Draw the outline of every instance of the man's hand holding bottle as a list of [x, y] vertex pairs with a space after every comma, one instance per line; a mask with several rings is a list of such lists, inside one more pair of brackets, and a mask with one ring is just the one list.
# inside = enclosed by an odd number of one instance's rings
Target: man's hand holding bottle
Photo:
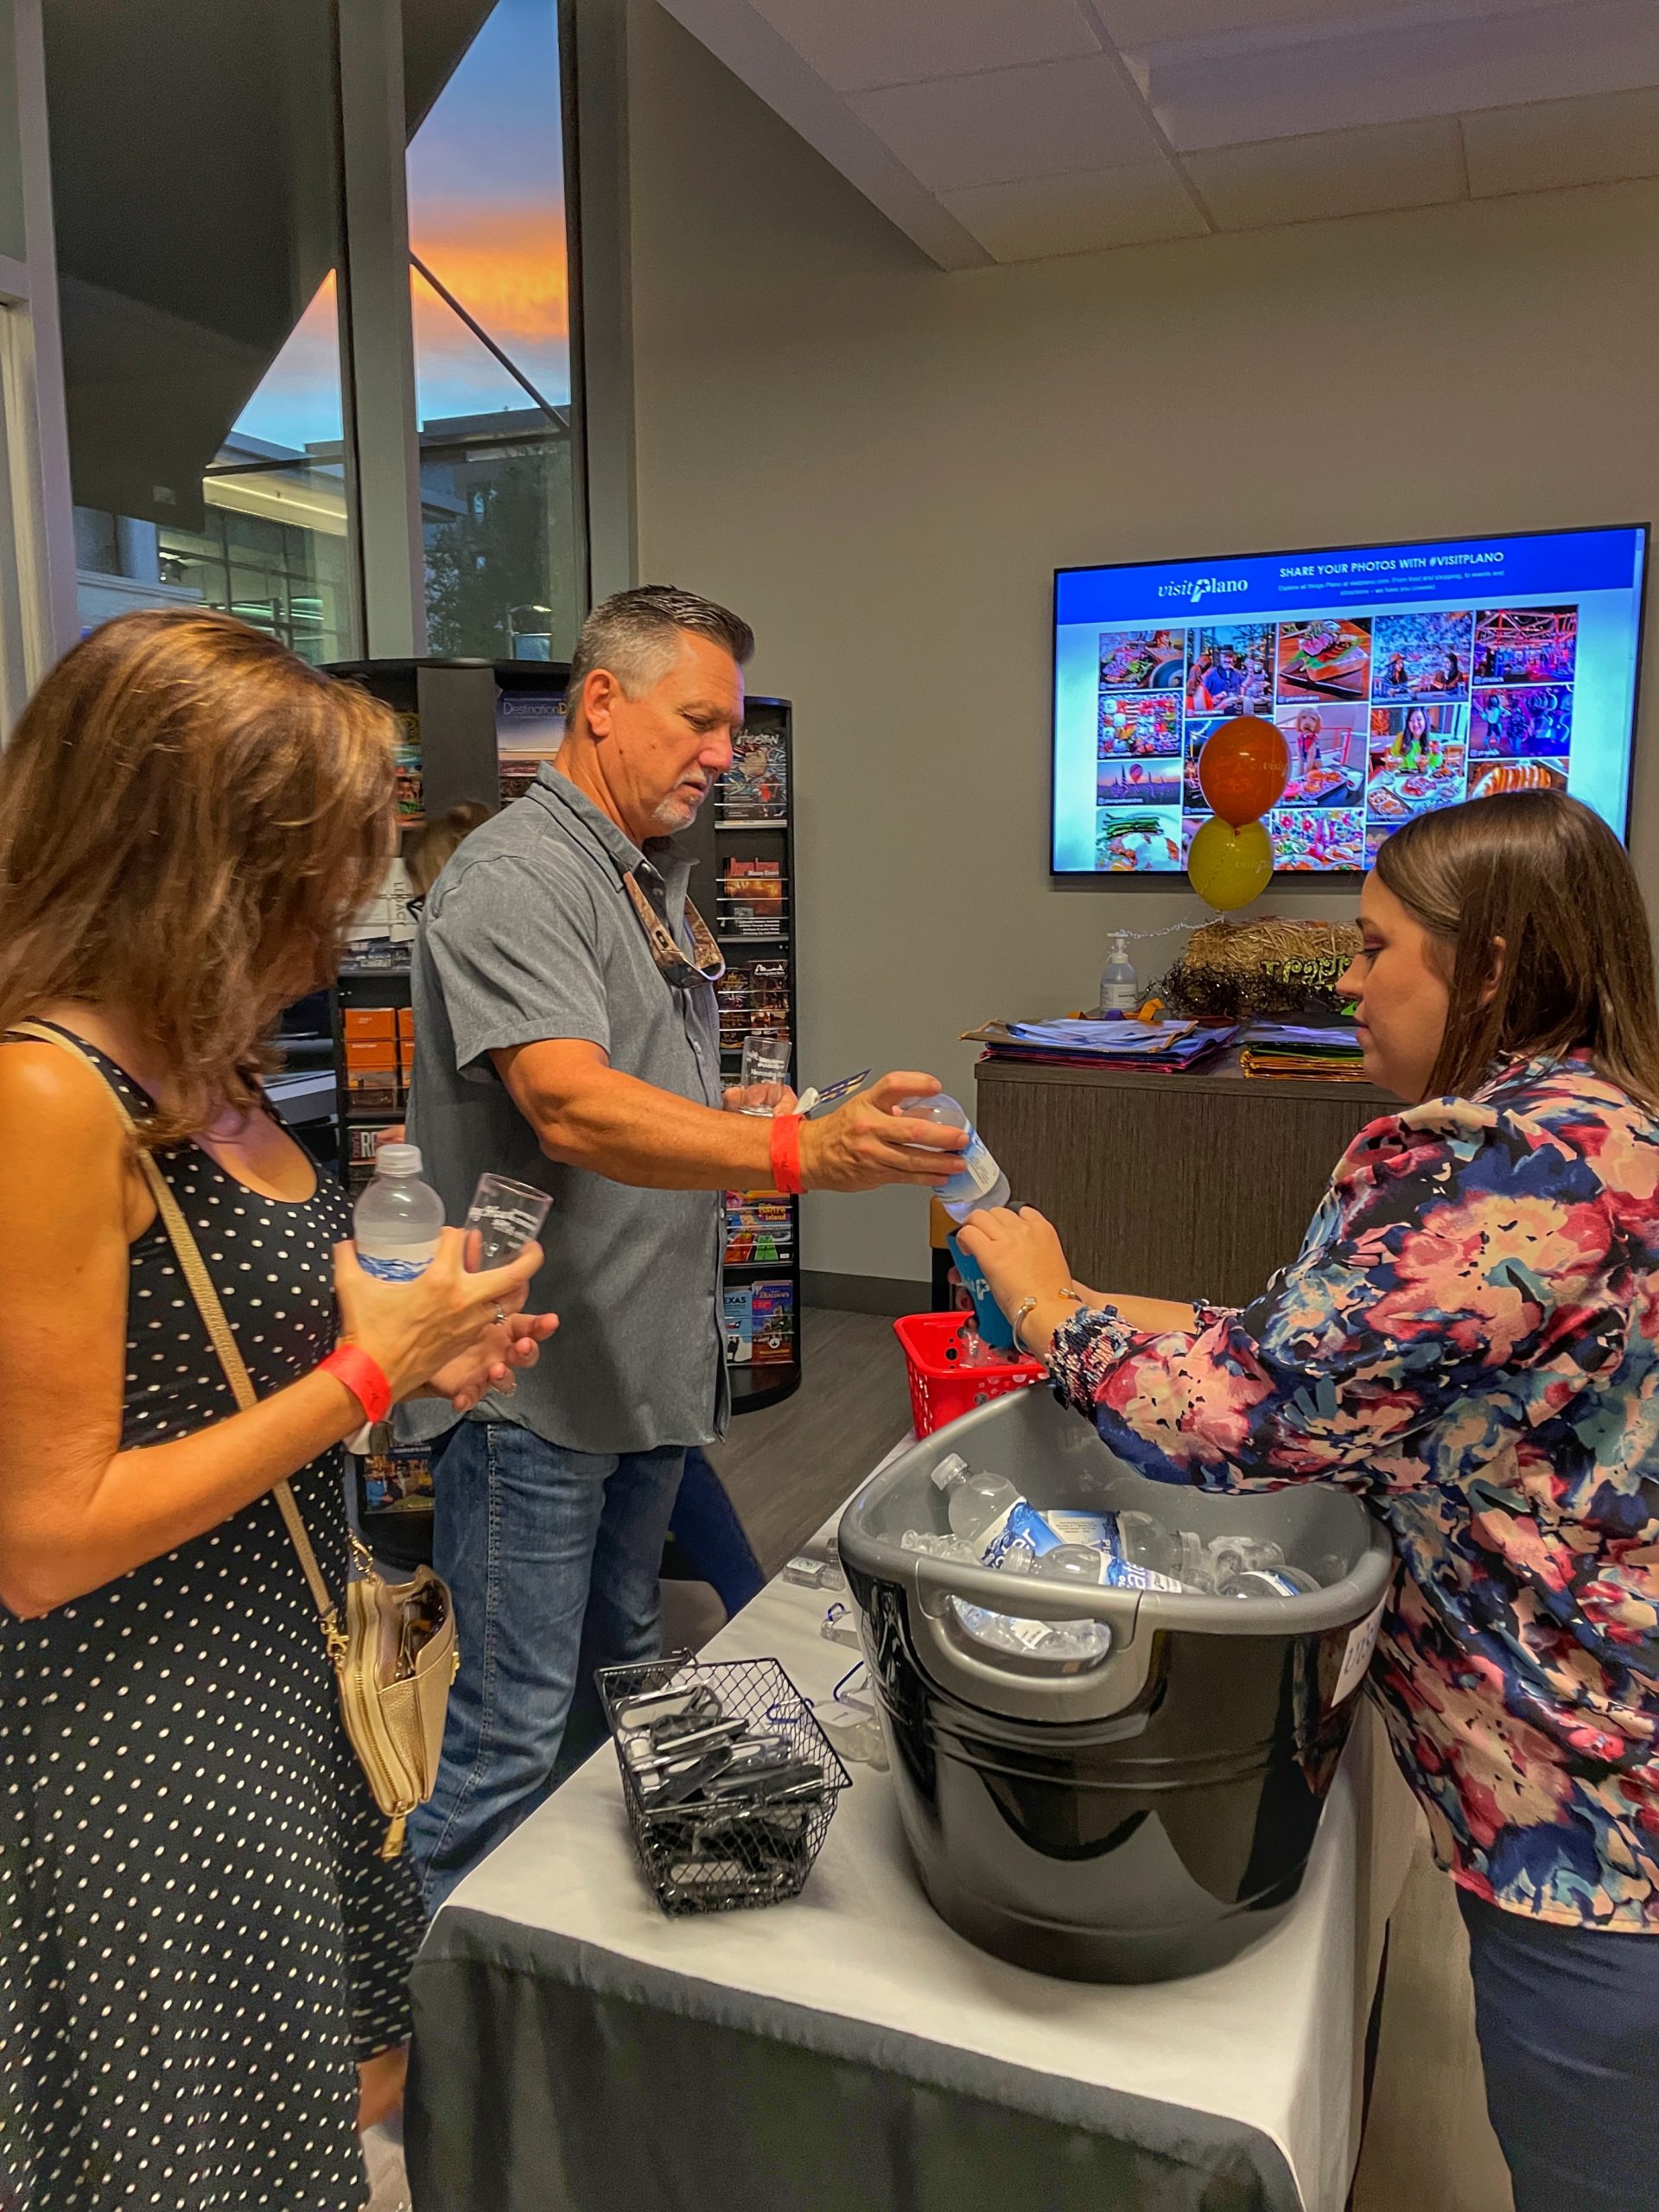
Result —
[[933, 1076], [913, 1071], [894, 1071], [882, 1077], [867, 1090], [820, 1118], [805, 1120], [800, 1127], [800, 1158], [804, 1188], [856, 1192], [905, 1183], [931, 1189], [944, 1185], [960, 1170], [960, 1156], [970, 1140], [965, 1130], [896, 1112], [902, 1102], [938, 1094], [942, 1087]]

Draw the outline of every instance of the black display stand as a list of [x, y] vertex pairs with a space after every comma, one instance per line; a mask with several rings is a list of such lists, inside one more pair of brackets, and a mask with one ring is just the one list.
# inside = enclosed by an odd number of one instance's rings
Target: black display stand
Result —
[[[732, 769], [720, 780], [695, 825], [676, 840], [696, 860], [690, 894], [719, 940], [728, 967], [728, 984], [721, 989], [721, 1067], [728, 1084], [740, 1080], [742, 1037], [749, 1027], [784, 1027], [798, 1053], [792, 713], [787, 699], [750, 696]], [[787, 1224], [787, 1247], [776, 1260], [733, 1257], [734, 1212], [728, 1193], [726, 1281], [740, 1296], [757, 1284], [788, 1284], [791, 1335], [789, 1357], [728, 1364], [734, 1413], [753, 1411], [781, 1402], [798, 1389], [802, 1379], [800, 1205], [795, 1198], [780, 1202]], [[743, 889], [732, 863], [755, 862], [777, 871], [770, 880]], [[730, 985], [759, 969], [764, 972], [742, 1003]], [[796, 1060], [794, 1083], [803, 1080]]]

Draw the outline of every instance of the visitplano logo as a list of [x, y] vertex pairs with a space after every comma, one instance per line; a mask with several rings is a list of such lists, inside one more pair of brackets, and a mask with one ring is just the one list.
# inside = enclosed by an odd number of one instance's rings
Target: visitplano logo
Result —
[[1206, 595], [1238, 594], [1248, 590], [1248, 581], [1243, 578], [1228, 579], [1208, 575], [1178, 582], [1167, 583], [1159, 588], [1158, 595], [1160, 599], [1184, 599], [1195, 605]]

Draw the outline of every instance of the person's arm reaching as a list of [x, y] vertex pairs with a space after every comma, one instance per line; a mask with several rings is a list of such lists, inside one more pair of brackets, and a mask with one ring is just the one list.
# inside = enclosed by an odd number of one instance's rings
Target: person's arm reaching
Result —
[[[466, 864], [464, 847], [460, 874], [422, 930], [449, 1013], [457, 1068], [487, 1081], [499, 1075], [548, 1157], [629, 1185], [693, 1191], [772, 1186], [772, 1121], [706, 1105], [653, 1086], [611, 1065], [611, 1020], [605, 984], [605, 933], [592, 885], [582, 873], [507, 856]], [[897, 1182], [934, 1187], [949, 1179], [965, 1140], [960, 1132], [927, 1122], [896, 1118], [891, 1109], [905, 1096], [936, 1093], [939, 1084], [925, 1073], [891, 1074], [842, 1108], [799, 1126], [803, 1186], [857, 1192]]]
[[[492, 1052], [494, 1065], [547, 1156], [626, 1184], [659, 1189], [713, 1189], [770, 1186], [772, 1122], [696, 1103], [613, 1068], [603, 1048], [584, 1039], [548, 1039]], [[966, 1140], [963, 1131], [893, 1114], [898, 1101], [939, 1090], [936, 1078], [918, 1072], [893, 1072], [830, 1114], [799, 1125], [803, 1187], [855, 1192], [900, 1183], [934, 1187], [950, 1179]]]
[[1109, 1307], [1135, 1328], [1151, 1332], [1193, 1330], [1198, 1325], [1198, 1310], [1192, 1305], [1092, 1290], [1072, 1278], [1058, 1236], [1046, 1218], [1033, 1207], [986, 1209], [974, 1214], [957, 1230], [957, 1241], [983, 1269], [1005, 1313], [1022, 1310], [1017, 1329], [1021, 1348], [1046, 1357], [1053, 1337], [1082, 1308], [1091, 1312]]
[[[1046, 1297], [1021, 1327], [1025, 1340], [1044, 1353], [1060, 1392], [1121, 1455], [1148, 1476], [1230, 1491], [1319, 1478], [1406, 1488], [1423, 1478], [1420, 1437], [1456, 1403], [1467, 1408], [1458, 1446], [1473, 1465], [1491, 1459], [1509, 1435], [1580, 1391], [1624, 1325], [1600, 1296], [1609, 1223], [1573, 1179], [1588, 1172], [1482, 1109], [1453, 1105], [1367, 1132], [1344, 1161], [1301, 1253], [1254, 1304], [1239, 1311], [1166, 1309], [1136, 1314], [1126, 1300], [1089, 1312]], [[976, 1252], [1000, 1300], [996, 1255]]]

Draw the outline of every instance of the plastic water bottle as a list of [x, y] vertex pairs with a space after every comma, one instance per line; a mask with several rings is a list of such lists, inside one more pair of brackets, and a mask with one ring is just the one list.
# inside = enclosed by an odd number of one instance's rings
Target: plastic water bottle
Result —
[[959, 1224], [981, 1208], [1006, 1206], [1011, 1193], [1010, 1183], [980, 1138], [965, 1111], [953, 1097], [943, 1093], [899, 1103], [898, 1114], [965, 1130], [970, 1139], [967, 1148], [959, 1157], [959, 1171], [935, 1193], [948, 1214]]
[[1117, 1529], [1124, 1558], [1136, 1565], [1184, 1580], [1187, 1579], [1183, 1570], [1190, 1562], [1182, 1533], [1168, 1529], [1151, 1516], [1128, 1509], [1117, 1513]]
[[359, 1198], [353, 1212], [353, 1234], [359, 1262], [366, 1272], [385, 1281], [407, 1281], [420, 1276], [436, 1255], [445, 1222], [444, 1206], [437, 1192], [421, 1179], [422, 1158], [418, 1147], [404, 1143], [384, 1143], [376, 1153], [375, 1174]]
[[931, 1471], [934, 1484], [948, 1494], [947, 1516], [953, 1535], [971, 1542], [983, 1535], [1018, 1502], [1020, 1495], [1010, 1481], [990, 1472], [970, 1473], [959, 1454], [950, 1454]]
[[1142, 1001], [1135, 971], [1128, 956], [1128, 931], [1117, 931], [1111, 934], [1109, 957], [1101, 976], [1099, 989], [1099, 1010], [1103, 1013], [1119, 1013], [1133, 1016]]

